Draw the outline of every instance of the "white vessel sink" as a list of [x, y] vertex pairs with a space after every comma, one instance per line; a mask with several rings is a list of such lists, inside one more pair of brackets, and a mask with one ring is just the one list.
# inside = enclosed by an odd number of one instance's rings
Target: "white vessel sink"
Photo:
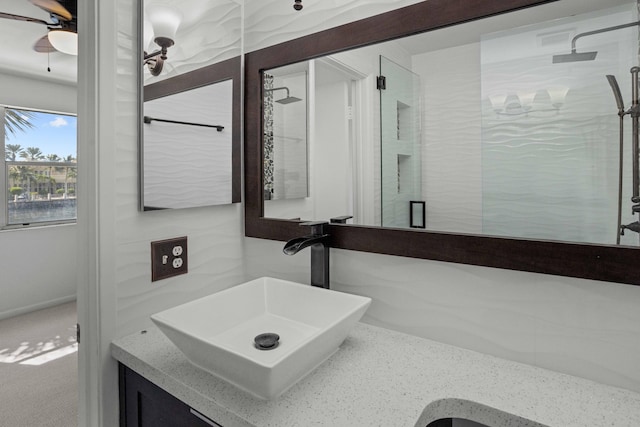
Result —
[[[164, 311], [151, 316], [152, 320], [167, 337], [182, 351], [191, 363], [262, 399], [271, 399], [280, 395], [296, 382], [321, 364], [338, 349], [352, 327], [362, 316], [370, 304], [370, 298], [334, 291], [267, 277], [263, 277]], [[264, 333], [276, 333], [280, 338], [277, 347], [267, 350], [258, 349], [253, 338]]]

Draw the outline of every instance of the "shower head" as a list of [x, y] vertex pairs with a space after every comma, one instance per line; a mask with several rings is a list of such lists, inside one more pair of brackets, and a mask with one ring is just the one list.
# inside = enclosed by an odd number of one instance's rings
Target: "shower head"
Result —
[[624, 104], [619, 86], [616, 77], [612, 75], [605, 75], [613, 91], [617, 106], [620, 114], [624, 114]]
[[640, 25], [640, 21], [635, 21], [635, 22], [598, 29], [581, 33], [574, 36], [571, 42], [571, 54], [553, 55], [553, 63], [563, 63], [581, 61], [587, 61], [594, 60], [598, 52], [594, 52], [576, 53], [576, 44], [577, 40], [583, 37], [599, 34], [607, 32]]
[[285, 98], [274, 101], [276, 102], [284, 105], [296, 102], [303, 100], [301, 99], [296, 97], [288, 96]]
[[286, 97], [275, 101], [276, 102], [284, 105], [296, 102], [303, 100], [301, 99], [296, 97], [290, 96], [289, 88], [285, 87], [276, 87], [278, 88], [266, 89], [265, 88], [265, 92], [271, 92], [279, 90], [285, 90], [286, 92]]
[[555, 64], [560, 63], [566, 63], [584, 61], [590, 61], [595, 59], [598, 52], [596, 51], [591, 52], [577, 53], [574, 49], [571, 53], [567, 54], [554, 55], [551, 61]]

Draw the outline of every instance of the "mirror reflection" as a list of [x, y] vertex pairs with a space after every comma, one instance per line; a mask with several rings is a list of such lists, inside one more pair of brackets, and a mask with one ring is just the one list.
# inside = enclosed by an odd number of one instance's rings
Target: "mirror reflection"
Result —
[[231, 127], [232, 119], [233, 85], [231, 79], [160, 98], [144, 102], [144, 127], [145, 149], [143, 162], [144, 172], [144, 210], [184, 208], [232, 203], [232, 136]]
[[[283, 135], [290, 131], [286, 115], [305, 115], [308, 122], [308, 196], [293, 200], [264, 200], [264, 217], [321, 220], [350, 214], [353, 224], [408, 228], [424, 228], [434, 231], [608, 244], [638, 245], [638, 150], [631, 123], [635, 119], [623, 106], [633, 107], [632, 95], [638, 77], [631, 72], [638, 61], [638, 5], [633, 1], [583, 2], [564, 0], [567, 17], [545, 16], [545, 6], [515, 15], [504, 15], [316, 59], [304, 63], [309, 91], [308, 100], [273, 110], [273, 122], [283, 121]], [[301, 173], [302, 160], [292, 162], [296, 175]], [[286, 176], [290, 171], [284, 163], [279, 174]], [[265, 84], [276, 70], [266, 70]], [[301, 64], [288, 66], [292, 74]]]
[[148, 210], [187, 208], [227, 204], [240, 201], [240, 100], [241, 5], [235, 0], [143, 0], [141, 11], [140, 55], [142, 59], [141, 73], [140, 140], [140, 210]]
[[264, 149], [264, 200], [281, 200], [306, 198], [308, 194], [307, 102], [307, 88], [308, 74], [307, 63], [274, 69], [264, 74], [264, 84], [263, 117], [264, 129], [263, 133]]
[[144, 85], [154, 83], [241, 55], [241, 6], [239, 0], [141, 0], [143, 4], [140, 41], [144, 57], [143, 80]]

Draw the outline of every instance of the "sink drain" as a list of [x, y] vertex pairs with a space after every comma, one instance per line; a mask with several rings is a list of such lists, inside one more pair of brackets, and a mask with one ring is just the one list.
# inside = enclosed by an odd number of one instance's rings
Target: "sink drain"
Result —
[[257, 335], [254, 339], [254, 344], [257, 349], [262, 350], [270, 350], [274, 349], [278, 347], [280, 338], [278, 334], [274, 333], [262, 333], [264, 334]]

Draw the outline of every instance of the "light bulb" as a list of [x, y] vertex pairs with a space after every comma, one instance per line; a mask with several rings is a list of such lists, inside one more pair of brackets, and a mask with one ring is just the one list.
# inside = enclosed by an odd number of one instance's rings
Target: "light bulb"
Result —
[[552, 106], [557, 109], [561, 107], [564, 103], [566, 96], [568, 92], [569, 88], [565, 87], [558, 87], [552, 88], [547, 89], [550, 99]]
[[499, 94], [501, 95], [493, 95], [489, 97], [492, 107], [495, 112], [501, 112], [504, 108], [505, 103], [507, 96], [503, 94]]
[[517, 91], [517, 96], [520, 102], [520, 104], [523, 110], [528, 111], [531, 109], [533, 104], [536, 93], [535, 91], [519, 91], [518, 93]]
[[181, 14], [176, 10], [170, 7], [163, 5], [153, 5], [148, 7], [148, 16], [153, 28], [154, 40], [157, 43], [162, 47], [168, 47], [172, 45], [175, 40], [177, 30], [180, 24], [181, 18]]

